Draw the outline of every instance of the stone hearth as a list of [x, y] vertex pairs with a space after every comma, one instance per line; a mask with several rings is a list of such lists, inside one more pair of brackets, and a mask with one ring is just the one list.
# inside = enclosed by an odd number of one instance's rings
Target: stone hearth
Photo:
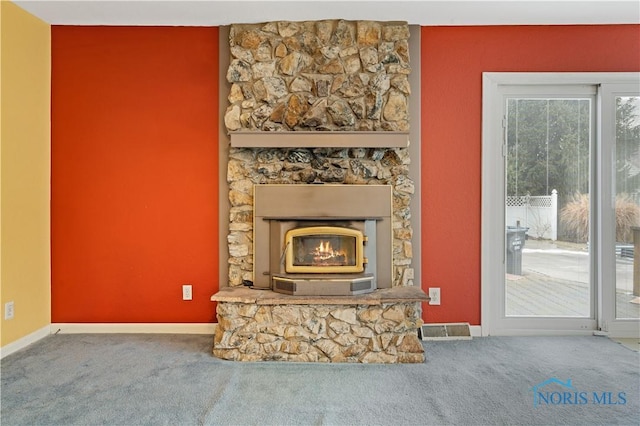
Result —
[[267, 290], [228, 287], [215, 294], [212, 300], [218, 301], [218, 325], [215, 333], [213, 354], [225, 360], [248, 361], [346, 362], [361, 363], [424, 363], [424, 351], [418, 336], [418, 328], [423, 324], [420, 315], [420, 303], [429, 299], [419, 287], [399, 287], [380, 289], [373, 293], [349, 297], [333, 296], [316, 297], [283, 295]]

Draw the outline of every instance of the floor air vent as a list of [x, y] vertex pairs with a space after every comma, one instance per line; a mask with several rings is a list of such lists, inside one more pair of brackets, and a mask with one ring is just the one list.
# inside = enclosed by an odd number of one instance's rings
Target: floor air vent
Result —
[[420, 337], [423, 341], [440, 340], [472, 340], [469, 323], [440, 323], [438, 324], [423, 324], [419, 330]]

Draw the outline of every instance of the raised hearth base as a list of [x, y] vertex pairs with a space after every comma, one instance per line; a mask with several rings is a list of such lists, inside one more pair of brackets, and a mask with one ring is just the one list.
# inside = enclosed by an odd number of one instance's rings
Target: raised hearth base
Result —
[[276, 293], [269, 290], [254, 290], [244, 287], [226, 287], [210, 298], [218, 302], [217, 311], [218, 323], [214, 337], [213, 354], [221, 359], [243, 361], [351, 362], [356, 363], [424, 363], [424, 351], [418, 336], [418, 329], [423, 323], [420, 317], [420, 303], [429, 299], [418, 286], [380, 289], [368, 294], [351, 296], [294, 296]]

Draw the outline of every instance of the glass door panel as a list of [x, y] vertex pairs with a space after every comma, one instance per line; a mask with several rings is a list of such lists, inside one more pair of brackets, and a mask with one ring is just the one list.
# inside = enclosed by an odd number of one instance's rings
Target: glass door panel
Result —
[[621, 319], [640, 319], [640, 96], [615, 96], [616, 115], [615, 126], [615, 190], [615, 276], [616, 286], [615, 290], [616, 318]]
[[505, 138], [506, 142], [505, 169], [505, 220], [505, 317], [594, 318], [593, 287], [590, 247], [592, 202], [590, 198], [593, 136], [593, 98], [506, 97]]

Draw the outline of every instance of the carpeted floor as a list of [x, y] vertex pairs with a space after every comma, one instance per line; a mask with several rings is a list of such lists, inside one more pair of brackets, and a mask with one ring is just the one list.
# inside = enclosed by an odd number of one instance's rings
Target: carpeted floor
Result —
[[[54, 335], [3, 359], [1, 366], [2, 386], [0, 423], [4, 426], [17, 425], [415, 425], [626, 424], [640, 424], [640, 354], [604, 337], [499, 337], [475, 338], [470, 341], [424, 342], [427, 358], [424, 364], [400, 365], [312, 364], [308, 363], [239, 363], [219, 360], [211, 355], [212, 336], [194, 335]], [[534, 387], [538, 386], [537, 403], [534, 407]]]

